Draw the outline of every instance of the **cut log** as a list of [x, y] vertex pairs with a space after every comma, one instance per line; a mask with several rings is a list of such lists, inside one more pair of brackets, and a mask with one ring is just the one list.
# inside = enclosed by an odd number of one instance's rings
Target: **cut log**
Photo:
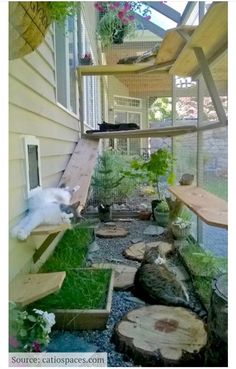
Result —
[[114, 339], [118, 350], [126, 353], [133, 358], [134, 362], [139, 365], [148, 366], [201, 366], [204, 360], [204, 351], [207, 340], [207, 334], [202, 320], [196, 315], [187, 309], [180, 307], [173, 307], [158, 305], [152, 305], [130, 311], [117, 325], [115, 331]]
[[128, 230], [124, 228], [115, 226], [106, 226], [104, 227], [99, 229], [95, 231], [96, 236], [102, 238], [111, 238], [124, 237], [128, 235]]
[[134, 282], [134, 277], [137, 270], [137, 267], [125, 265], [124, 264], [106, 263], [95, 263], [91, 266], [95, 268], [108, 269], [112, 269], [115, 271], [114, 284], [114, 289], [119, 290], [125, 290], [133, 286]]
[[166, 257], [173, 252], [173, 246], [171, 243], [162, 241], [158, 241], [147, 243], [143, 241], [137, 243], [130, 246], [125, 250], [124, 251], [124, 256], [129, 259], [132, 260], [138, 261], [142, 261], [144, 256], [145, 250], [149, 248], [158, 247], [160, 255], [160, 256], [165, 257]]

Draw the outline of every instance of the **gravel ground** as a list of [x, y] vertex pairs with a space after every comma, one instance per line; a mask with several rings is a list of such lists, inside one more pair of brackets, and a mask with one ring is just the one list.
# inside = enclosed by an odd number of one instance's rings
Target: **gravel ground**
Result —
[[[65, 340], [71, 343], [78, 337], [89, 344], [95, 345], [98, 352], [107, 352], [108, 356], [108, 367], [131, 367], [135, 366], [131, 359], [115, 350], [115, 346], [111, 341], [115, 324], [120, 321], [127, 312], [143, 305], [136, 299], [135, 299], [130, 291], [120, 292], [122, 291], [113, 291], [112, 310], [108, 320], [107, 327], [105, 330], [101, 331], [96, 330], [92, 331], [62, 332], [54, 331], [52, 340], [52, 344], [56, 345], [58, 338], [60, 342], [59, 352], [63, 352], [63, 344], [60, 344]], [[137, 262], [125, 259], [122, 254], [123, 252], [132, 241], [142, 240], [151, 241], [155, 241], [158, 239], [168, 239], [168, 234], [164, 233], [163, 235], [157, 236], [144, 235], [143, 232], [150, 223], [151, 222], [135, 220], [135, 219], [130, 222], [120, 222], [119, 225], [129, 229], [129, 235], [123, 238], [111, 239], [96, 238], [96, 243], [100, 248], [89, 256], [89, 261], [98, 262], [109, 262], [114, 261], [118, 263], [124, 262], [130, 265], [139, 265]], [[191, 284], [186, 285], [190, 296], [190, 301], [199, 308], [200, 312], [203, 313], [202, 307], [195, 295]], [[179, 265], [180, 263], [179, 259], [175, 256], [171, 260], [172, 265]]]

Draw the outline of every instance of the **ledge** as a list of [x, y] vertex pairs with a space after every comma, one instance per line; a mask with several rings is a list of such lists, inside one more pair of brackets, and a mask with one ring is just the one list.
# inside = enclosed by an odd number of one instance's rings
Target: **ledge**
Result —
[[210, 193], [199, 187], [189, 186], [173, 186], [169, 187], [169, 191], [174, 195], [205, 222], [210, 225], [222, 228], [228, 229], [228, 211], [227, 202]]

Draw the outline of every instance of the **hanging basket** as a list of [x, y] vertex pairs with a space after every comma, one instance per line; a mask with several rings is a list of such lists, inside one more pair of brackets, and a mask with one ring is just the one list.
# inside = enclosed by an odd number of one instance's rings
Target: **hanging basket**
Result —
[[47, 2], [31, 2], [9, 2], [9, 58], [10, 60], [22, 57], [32, 52], [41, 44], [45, 37], [47, 30], [51, 23], [51, 19], [48, 12]]

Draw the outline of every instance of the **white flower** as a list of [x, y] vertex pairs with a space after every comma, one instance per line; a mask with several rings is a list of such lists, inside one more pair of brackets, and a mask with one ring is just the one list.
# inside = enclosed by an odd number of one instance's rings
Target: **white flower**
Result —
[[52, 313], [44, 312], [43, 314], [43, 318], [46, 324], [45, 328], [47, 329], [48, 333], [51, 332], [51, 327], [56, 323], [55, 321], [55, 317], [54, 313]]

